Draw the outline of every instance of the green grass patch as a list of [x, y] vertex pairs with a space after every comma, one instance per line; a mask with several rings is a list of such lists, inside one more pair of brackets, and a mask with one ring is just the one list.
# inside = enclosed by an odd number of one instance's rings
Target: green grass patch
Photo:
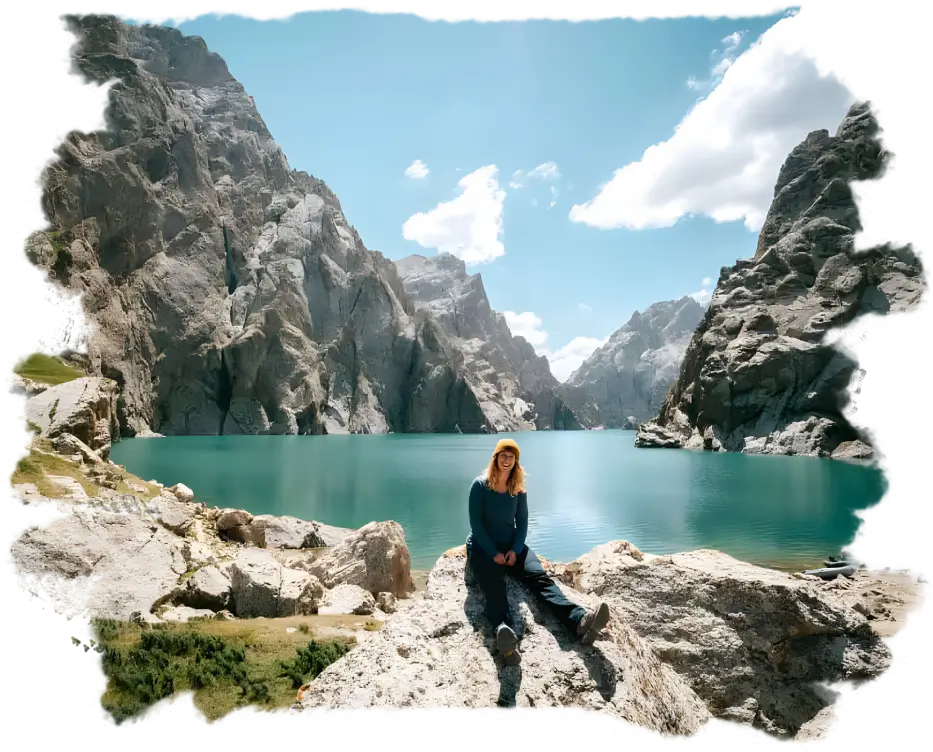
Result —
[[137, 716], [160, 700], [184, 691], [194, 691], [194, 703], [210, 721], [220, 718], [238, 707], [253, 705], [272, 710], [286, 707], [295, 702], [297, 688], [309, 681], [352, 648], [352, 641], [340, 638], [309, 640], [305, 632], [285, 632], [285, 625], [294, 619], [251, 619], [234, 621], [200, 620], [184, 624], [170, 623], [146, 627], [132, 623], [96, 619], [94, 627], [108, 684], [101, 703], [118, 723]]
[[14, 373], [24, 378], [50, 385], [58, 385], [85, 376], [84, 372], [67, 364], [59, 358], [39, 353], [33, 353], [14, 367]]
[[11, 484], [31, 483], [36, 486], [40, 494], [49, 498], [62, 498], [66, 493], [65, 489], [48, 479], [48, 475], [63, 476], [72, 478], [78, 482], [89, 496], [97, 495], [99, 488], [83, 475], [77, 464], [60, 456], [31, 449], [29, 455], [19, 460], [11, 478]]

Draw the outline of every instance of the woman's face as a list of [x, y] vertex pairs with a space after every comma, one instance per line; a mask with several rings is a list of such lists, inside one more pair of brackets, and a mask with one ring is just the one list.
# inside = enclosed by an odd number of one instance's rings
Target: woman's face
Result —
[[513, 451], [509, 450], [504, 450], [498, 454], [497, 461], [499, 470], [508, 473], [514, 468], [515, 462], [515, 455]]

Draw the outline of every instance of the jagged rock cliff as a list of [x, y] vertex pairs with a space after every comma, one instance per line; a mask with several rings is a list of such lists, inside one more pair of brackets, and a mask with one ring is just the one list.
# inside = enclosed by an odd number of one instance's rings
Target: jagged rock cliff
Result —
[[95, 82], [119, 79], [111, 91], [107, 131], [69, 135], [45, 176], [44, 206], [52, 229], [33, 235], [26, 248], [31, 259], [72, 290], [80, 293], [93, 331], [88, 344], [90, 373], [114, 379], [121, 389], [117, 410], [123, 436], [153, 430], [165, 434], [304, 433], [496, 430], [465, 375], [465, 360], [430, 314], [416, 311], [391, 262], [367, 248], [343, 215], [338, 199], [320, 180], [290, 168], [247, 93], [203, 40], [165, 27], [126, 25], [112, 17], [89, 16], [68, 19], [80, 40], [73, 54], [78, 71]]
[[480, 274], [467, 275], [465, 263], [451, 254], [444, 253], [430, 258], [414, 255], [395, 261], [404, 289], [415, 303], [416, 310], [428, 312], [438, 323], [451, 344], [463, 355], [466, 379], [477, 396], [483, 410], [498, 431], [533, 429], [575, 429], [580, 427], [576, 417], [559, 394], [559, 383], [551, 372], [548, 360], [536, 354], [532, 346], [524, 338], [513, 336], [503, 315], [491, 309]]
[[827, 331], [866, 313], [893, 313], [907, 310], [918, 302], [925, 286], [920, 262], [909, 247], [895, 248], [886, 245], [855, 253], [853, 238], [861, 226], [849, 181], [873, 179], [882, 174], [886, 155], [876, 136], [878, 127], [867, 103], [853, 105], [834, 136], [824, 130], [811, 133], [789, 156], [778, 175], [773, 202], [761, 232], [754, 258], [723, 268], [710, 305], [687, 350], [679, 378], [668, 395], [657, 419], [641, 427], [635, 445], [700, 447], [769, 454], [852, 455], [855, 442], [866, 442], [842, 415], [848, 385], [856, 364], [847, 356], [821, 342]]
[[609, 428], [635, 428], [637, 424], [657, 415], [669, 389], [676, 379], [689, 342], [704, 313], [704, 307], [691, 297], [686, 296], [681, 299], [656, 303], [648, 307], [644, 313], [635, 312], [627, 323], [620, 328], [577, 369], [563, 386], [561, 393], [585, 425]]

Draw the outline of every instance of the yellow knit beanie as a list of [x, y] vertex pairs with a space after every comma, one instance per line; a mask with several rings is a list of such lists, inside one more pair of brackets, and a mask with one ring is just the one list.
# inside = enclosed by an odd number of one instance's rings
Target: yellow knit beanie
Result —
[[510, 449], [515, 452], [516, 460], [518, 460], [520, 456], [520, 451], [516, 442], [511, 439], [502, 439], [497, 444], [494, 451], [494, 456], [498, 454], [505, 449]]

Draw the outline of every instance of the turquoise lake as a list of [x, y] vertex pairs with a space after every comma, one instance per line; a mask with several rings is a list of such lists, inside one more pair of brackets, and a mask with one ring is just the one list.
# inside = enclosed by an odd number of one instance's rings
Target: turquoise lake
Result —
[[[635, 449], [633, 431], [606, 431], [513, 433], [522, 450], [521, 460], [528, 474], [529, 546], [554, 561], [568, 561], [611, 539], [628, 539], [646, 552], [662, 554], [711, 547], [752, 563], [789, 569], [813, 566], [851, 542], [859, 525], [856, 513], [880, 501], [886, 486], [882, 473], [877, 468], [806, 457], [768, 457], [680, 450]], [[430, 569], [443, 551], [463, 542], [468, 532], [467, 499], [471, 480], [482, 472], [499, 436], [430, 434], [408, 435], [175, 437], [127, 440], [114, 445], [111, 458], [138, 476], [170, 485], [181, 481], [193, 489], [197, 499], [211, 506], [242, 508], [256, 514], [290, 515], [354, 529], [373, 520], [395, 520], [403, 526], [415, 569]]]

